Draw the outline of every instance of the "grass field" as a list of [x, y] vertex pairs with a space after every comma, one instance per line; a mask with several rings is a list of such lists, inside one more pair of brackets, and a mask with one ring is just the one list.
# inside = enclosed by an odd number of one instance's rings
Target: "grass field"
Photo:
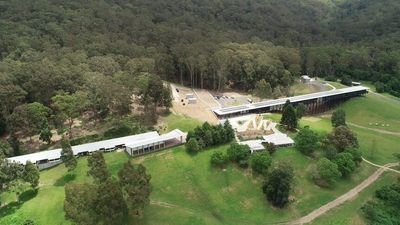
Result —
[[347, 120], [355, 124], [371, 128], [384, 130], [396, 132], [400, 132], [400, 102], [392, 99], [377, 95], [373, 94], [369, 94], [365, 97], [355, 98], [350, 100], [340, 107], [346, 111]]
[[[372, 172], [373, 168], [366, 165], [361, 166], [355, 175], [348, 179], [340, 181], [334, 189], [322, 189], [312, 183], [308, 173], [313, 164], [313, 160], [290, 148], [278, 151], [274, 157], [274, 161], [283, 160], [291, 162], [296, 172], [295, 189], [293, 193], [294, 203], [287, 209], [281, 210], [275, 209], [266, 202], [260, 188], [262, 180], [260, 177], [254, 177], [249, 170], [242, 170], [233, 165], [229, 165], [225, 170], [210, 168], [209, 158], [213, 151], [224, 151], [228, 146], [222, 146], [215, 149], [202, 152], [195, 156], [189, 156], [182, 147], [132, 159], [136, 163], [143, 163], [152, 177], [153, 191], [151, 197], [152, 204], [147, 207], [143, 218], [128, 222], [131, 224], [259, 224], [267, 220], [272, 222], [283, 221], [298, 217], [329, 201], [358, 183]], [[22, 204], [0, 210], [0, 224], [21, 224], [24, 219], [29, 218], [40, 224], [71, 224], [63, 218], [64, 186], [66, 182], [80, 182], [91, 181], [87, 174], [86, 158], [80, 158], [78, 166], [75, 173], [76, 177], [72, 180], [65, 176], [66, 171], [63, 165], [41, 172], [40, 188], [38, 194]], [[105, 154], [106, 161], [110, 170], [114, 175], [125, 161], [130, 159], [123, 151]]]
[[314, 225], [356, 225], [365, 224], [365, 220], [362, 216], [361, 208], [367, 201], [371, 199], [377, 189], [387, 184], [393, 183], [398, 177], [392, 173], [386, 173], [372, 185], [359, 194], [357, 198], [345, 203], [342, 205], [330, 211], [326, 214], [317, 219], [309, 224]]
[[[371, 174], [376, 169], [363, 163], [350, 178], [341, 180], [332, 189], [324, 189], [317, 186], [311, 181], [310, 172], [316, 161], [301, 154], [293, 148], [280, 149], [273, 157], [275, 162], [281, 160], [288, 161], [295, 169], [296, 177], [292, 196], [294, 200], [287, 209], [276, 209], [266, 202], [265, 197], [261, 191], [262, 178], [251, 175], [250, 170], [240, 169], [233, 165], [229, 165], [225, 170], [211, 168], [209, 163], [210, 155], [215, 151], [225, 151], [227, 145], [204, 151], [194, 156], [189, 155], [180, 147], [132, 159], [136, 163], [143, 163], [152, 177], [151, 181], [153, 189], [151, 196], [151, 204], [145, 209], [144, 217], [125, 222], [127, 224], [261, 224], [291, 220], [306, 214], [349, 190]], [[31, 219], [40, 225], [55, 224], [72, 224], [64, 218], [63, 204], [64, 196], [64, 185], [68, 182], [90, 182], [90, 178], [86, 175], [87, 167], [86, 158], [80, 158], [74, 177], [65, 176], [66, 170], [63, 165], [41, 172], [40, 187], [37, 193], [25, 193], [21, 204], [12, 203], [8, 206], [0, 209], [0, 224], [22, 224], [25, 219]], [[395, 136], [355, 127], [350, 127], [357, 133], [364, 156], [374, 162], [381, 164], [395, 161], [393, 153], [399, 152], [400, 138]], [[337, 208], [314, 222], [314, 224], [364, 224], [359, 209], [366, 200], [371, 197], [374, 190], [380, 186], [394, 180], [394, 175], [388, 174], [360, 195], [360, 197]], [[374, 109], [369, 113], [370, 105], [376, 103], [387, 110], [385, 120], [398, 120], [395, 112], [398, 106], [389, 101], [379, 101], [369, 94], [366, 98], [357, 98], [346, 103], [341, 106], [347, 112], [347, 121], [362, 125], [363, 121], [359, 115], [369, 115], [374, 118], [380, 118], [379, 111]], [[200, 124], [197, 120], [170, 114], [160, 119], [166, 126], [166, 131], [178, 128], [187, 131]], [[311, 117], [304, 117], [300, 122], [300, 126], [309, 126], [320, 133], [328, 133], [331, 129], [329, 114]], [[115, 175], [124, 162], [131, 159], [123, 152], [113, 152], [105, 155], [109, 170]], [[373, 139], [377, 140], [378, 146], [374, 154], [370, 154], [370, 146]], [[15, 198], [12, 192], [1, 196], [3, 201], [9, 201]], [[280, 114], [270, 114], [264, 116], [276, 121], [280, 120]], [[358, 110], [351, 111], [354, 104]]]

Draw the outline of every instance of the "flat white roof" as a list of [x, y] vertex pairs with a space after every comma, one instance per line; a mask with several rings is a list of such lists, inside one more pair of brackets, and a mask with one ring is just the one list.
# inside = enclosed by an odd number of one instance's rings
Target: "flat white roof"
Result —
[[294, 144], [294, 142], [290, 137], [283, 133], [273, 133], [275, 134], [267, 135], [263, 136], [264, 141], [263, 142], [273, 143], [273, 144], [278, 146], [283, 145], [290, 145]]
[[227, 107], [223, 108], [213, 109], [213, 112], [219, 115], [225, 115], [249, 110], [262, 108], [274, 106], [279, 105], [283, 105], [288, 100], [293, 103], [295, 102], [299, 102], [314, 99], [350, 93], [360, 91], [367, 91], [370, 89], [362, 86], [355, 86], [351, 87], [344, 88], [327, 91], [314, 93], [285, 98], [282, 98], [274, 100], [269, 100], [256, 103], [240, 105], [240, 106]]
[[306, 80], [311, 79], [308, 75], [302, 75], [301, 78], [306, 79]]
[[[155, 131], [134, 135], [118, 138], [106, 140], [90, 143], [80, 145], [72, 146], [72, 148], [74, 155], [78, 155], [79, 153], [86, 152], [92, 152], [97, 151], [101, 149], [106, 149], [113, 148], [118, 145], [127, 145], [143, 140], [152, 139], [161, 136]], [[24, 164], [28, 161], [34, 163], [38, 161], [45, 160], [50, 160], [59, 159], [61, 155], [61, 148], [58, 149], [50, 150], [29, 154], [8, 158], [8, 160], [18, 162]]]

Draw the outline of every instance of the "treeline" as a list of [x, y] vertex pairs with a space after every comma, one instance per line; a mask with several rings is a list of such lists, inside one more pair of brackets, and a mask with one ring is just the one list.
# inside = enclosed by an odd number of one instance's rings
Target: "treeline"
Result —
[[[144, 112], [142, 120], [136, 120], [138, 126], [150, 126], [156, 121], [157, 107], [164, 107], [169, 108], [171, 104], [170, 87], [164, 84], [154, 71], [155, 65], [153, 60], [141, 57], [137, 58], [131, 58], [120, 55], [109, 55], [89, 57], [85, 51], [75, 51], [69, 48], [51, 48], [44, 51], [38, 51], [30, 49], [18, 56], [11, 53], [0, 62], [0, 102], [2, 106], [0, 114], [0, 130], [1, 134], [7, 131], [10, 135], [10, 142], [15, 142], [15, 139], [40, 135], [40, 139], [45, 142], [51, 142], [52, 130], [57, 129], [60, 134], [66, 133], [72, 139], [72, 127], [76, 118], [83, 118], [87, 121], [100, 122], [110, 117], [117, 117], [121, 120], [124, 116], [128, 115], [133, 111]], [[8, 155], [20, 154], [16, 143], [10, 143], [15, 153], [3, 152]], [[142, 124], [138, 121], [147, 121]]]
[[222, 144], [227, 143], [233, 140], [235, 136], [234, 130], [227, 119], [223, 125], [219, 124], [220, 125], [210, 125], [207, 121], [201, 126], [196, 127], [195, 129], [188, 132], [186, 139], [186, 150], [190, 153], [196, 153], [202, 149]]
[[[354, 80], [369, 80], [376, 83], [379, 91], [385, 91], [397, 96], [400, 92], [400, 54], [398, 50], [399, 28], [396, 23], [400, 6], [397, 0], [348, 2], [309, 0], [304, 1], [276, 0], [263, 1], [259, 0], [244, 1], [236, 0], [209, 1], [155, 0], [74, 1], [42, 0], [38, 1], [13, 0], [0, 2], [0, 103], [2, 107], [0, 119], [0, 131], [13, 131], [9, 118], [17, 106], [36, 102], [51, 109], [50, 120], [61, 122], [53, 112], [61, 109], [53, 106], [53, 96], [60, 95], [66, 100], [78, 99], [80, 111], [90, 111], [94, 119], [100, 119], [112, 115], [120, 116], [128, 113], [131, 94], [140, 96], [138, 103], [144, 105], [145, 110], [150, 109], [150, 120], [154, 121], [154, 110], [156, 106], [168, 105], [167, 89], [160, 89], [162, 83], [159, 78], [192, 86], [220, 90], [228, 88], [250, 91], [260, 86], [272, 91], [274, 96], [288, 95], [288, 87], [299, 74], [342, 77], [349, 76]], [[359, 25], [356, 32], [352, 32], [355, 22]], [[43, 134], [48, 133], [42, 125]], [[28, 107], [24, 106], [20, 111], [24, 111]], [[372, 25], [369, 18], [374, 18]]]

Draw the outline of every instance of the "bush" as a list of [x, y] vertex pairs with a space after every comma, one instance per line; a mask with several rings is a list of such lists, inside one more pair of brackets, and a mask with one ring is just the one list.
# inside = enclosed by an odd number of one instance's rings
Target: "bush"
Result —
[[272, 155], [276, 152], [277, 148], [273, 143], [272, 143], [267, 142], [263, 143], [263, 145], [267, 151], [268, 151], [270, 155]]
[[349, 153], [353, 156], [353, 160], [356, 164], [357, 166], [361, 161], [362, 163], [362, 155], [361, 151], [355, 148], [349, 148], [344, 151], [345, 152]]
[[103, 135], [105, 139], [119, 138], [120, 137], [131, 135], [133, 134], [132, 129], [129, 127], [124, 125], [119, 127], [113, 128], [112, 128], [106, 131]]
[[211, 156], [211, 165], [215, 167], [222, 167], [226, 164], [228, 160], [227, 157], [224, 153], [220, 152], [214, 152]]
[[94, 135], [90, 135], [82, 137], [76, 138], [70, 141], [70, 145], [73, 146], [87, 143], [92, 142], [94, 142], [102, 140], [102, 138], [97, 134], [92, 134]]
[[194, 138], [192, 138], [185, 144], [186, 150], [189, 153], [198, 153], [196, 152], [200, 151], [200, 147], [198, 141]]
[[377, 82], [373, 85], [375, 85], [376, 91], [376, 92], [381, 93], [385, 92], [385, 85], [381, 82]]
[[318, 186], [328, 187], [335, 183], [341, 176], [342, 175], [339, 170], [337, 165], [333, 162], [326, 158], [321, 158], [318, 162], [317, 164], [316, 173], [314, 176], [314, 180]]
[[250, 151], [251, 153], [249, 146], [245, 145], [241, 145], [236, 143], [234, 143], [230, 145], [230, 146], [227, 150], [227, 156], [229, 160], [239, 163], [241, 160], [243, 165], [246, 164], [242, 161], [244, 160], [246, 162], [250, 155]]
[[267, 200], [277, 207], [282, 208], [289, 203], [289, 195], [292, 188], [292, 183], [294, 175], [293, 169], [288, 163], [281, 162], [274, 168], [271, 171], [268, 175], [262, 187], [262, 189], [267, 198]]
[[338, 168], [342, 175], [346, 177], [347, 176], [352, 172], [354, 171], [356, 167], [356, 163], [353, 161], [353, 157], [350, 153], [346, 152], [341, 152], [343, 153], [340, 153], [335, 157], [334, 162], [338, 167]]
[[256, 153], [251, 156], [250, 160], [250, 164], [253, 171], [254, 172], [260, 174], [266, 174], [270, 165], [271, 165], [272, 161], [271, 156], [266, 152], [262, 152], [260, 153]]
[[300, 130], [295, 138], [295, 147], [301, 152], [306, 155], [311, 155], [318, 147], [318, 135], [307, 126]]
[[341, 84], [348, 86], [352, 86], [352, 81], [350, 76], [346, 75], [344, 75], [341, 80]]
[[324, 80], [329, 81], [336, 82], [337, 80], [337, 79], [335, 76], [331, 75], [330, 75], [324, 78], [326, 79]]

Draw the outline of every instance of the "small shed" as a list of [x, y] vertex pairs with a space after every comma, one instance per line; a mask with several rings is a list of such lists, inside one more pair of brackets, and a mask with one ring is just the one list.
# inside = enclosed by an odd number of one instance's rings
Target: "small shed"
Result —
[[186, 99], [195, 98], [194, 94], [193, 93], [190, 93], [186, 94]]
[[304, 83], [310, 83], [311, 79], [308, 75], [304, 75], [302, 76], [301, 77], [301, 82]]
[[186, 99], [188, 100], [188, 104], [196, 104], [197, 102], [197, 98], [193, 98], [195, 97], [191, 98]]

